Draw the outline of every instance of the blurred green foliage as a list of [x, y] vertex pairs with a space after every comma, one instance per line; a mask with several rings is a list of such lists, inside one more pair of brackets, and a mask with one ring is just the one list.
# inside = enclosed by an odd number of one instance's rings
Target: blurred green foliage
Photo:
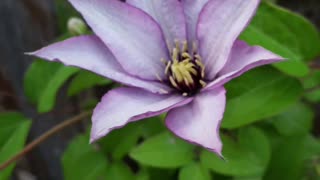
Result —
[[253, 19], [251, 23], [243, 33], [240, 38], [252, 45], [259, 45], [288, 59], [287, 61], [273, 65], [284, 72], [294, 76], [302, 77], [307, 75], [310, 71], [307, 64], [304, 62], [313, 60], [320, 52], [320, 35], [316, 28], [308, 21], [304, 18], [285, 9], [276, 6], [270, 3], [261, 3], [256, 15]]
[[[255, 69], [232, 81], [226, 85], [228, 98], [227, 107], [222, 125], [223, 154], [225, 159], [221, 159], [211, 152], [188, 143], [172, 135], [164, 126], [164, 115], [146, 120], [132, 123], [121, 129], [112, 131], [109, 135], [93, 144], [88, 144], [89, 134], [85, 133], [75, 137], [66, 150], [61, 160], [66, 180], [104, 179], [117, 180], [161, 180], [165, 179], [194, 180], [207, 180], [211, 179], [220, 180], [318, 180], [320, 175], [320, 141], [312, 135], [314, 115], [313, 104], [320, 102], [320, 71], [316, 69], [310, 69], [310, 64], [320, 53], [320, 40], [319, 33], [312, 24], [302, 17], [289, 11], [269, 3], [263, 2], [251, 24], [241, 35], [241, 39], [253, 45], [260, 45], [288, 59], [282, 63]], [[31, 66], [25, 77], [25, 92], [30, 102], [36, 105], [40, 113], [47, 112], [54, 108], [58, 90], [63, 86], [68, 87], [68, 96], [79, 96], [83, 93], [97, 86], [107, 86], [114, 82], [85, 71], [72, 67], [66, 67], [61, 64], [37, 60]], [[21, 149], [26, 137], [30, 124], [23, 116], [14, 113], [0, 115], [0, 162]], [[57, 0], [57, 7], [60, 31], [66, 33], [66, 25], [69, 17], [78, 15], [65, 0]], [[12, 166], [0, 173], [0, 179], [8, 179]]]
[[[4, 163], [8, 158], [14, 155], [20, 151], [24, 146], [29, 130], [31, 123], [31, 121], [18, 112], [9, 112], [5, 113], [0, 113], [0, 164]], [[8, 179], [11, 175], [11, 173], [14, 168], [15, 164], [12, 164], [5, 169], [1, 171], [0, 172], [0, 180], [4, 180]]]

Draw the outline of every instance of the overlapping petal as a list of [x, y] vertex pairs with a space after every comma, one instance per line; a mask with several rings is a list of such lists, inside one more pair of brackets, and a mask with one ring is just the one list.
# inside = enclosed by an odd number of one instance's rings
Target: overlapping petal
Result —
[[103, 97], [101, 101], [96, 107], [94, 111], [92, 119], [93, 123], [91, 134], [91, 142], [92, 142], [104, 136], [114, 129], [122, 127], [128, 123], [134, 121], [153, 116], [159, 115], [173, 108], [181, 106], [188, 103], [193, 99], [189, 98], [183, 97], [179, 95], [163, 95], [155, 94], [135, 88], [119, 88], [109, 92]]
[[186, 24], [182, 5], [180, 1], [176, 0], [127, 0], [126, 2], [130, 4], [143, 10], [154, 18], [160, 25], [165, 36], [166, 40], [169, 44], [169, 47], [174, 47], [174, 41], [177, 40], [182, 41], [186, 40]]
[[141, 10], [117, 0], [69, 0], [78, 11], [80, 12], [96, 34], [108, 47], [125, 70], [131, 74], [139, 77], [143, 79], [156, 80], [158, 76], [165, 78], [163, 70], [165, 65], [160, 60], [168, 55], [166, 44], [163, 38], [162, 32], [158, 24], [149, 16]]
[[283, 58], [259, 46], [249, 46], [247, 43], [237, 40], [232, 49], [230, 57], [224, 68], [219, 72], [218, 78], [211, 83], [209, 83], [206, 89], [215, 89], [215, 88], [220, 86], [234, 78], [239, 76], [245, 72], [256, 67], [276, 62], [284, 60], [283, 59]]
[[206, 66], [207, 71], [207, 75], [209, 79], [213, 79], [217, 74], [224, 66], [227, 61], [230, 52], [234, 42], [249, 22], [255, 11], [259, 3], [259, 0], [210, 0], [205, 6], [202, 11], [199, 18], [197, 29], [197, 34], [199, 42], [200, 49], [200, 53]]
[[100, 75], [128, 85], [143, 88], [152, 92], [158, 93], [170, 90], [164, 85], [154, 81], [148, 81], [139, 79], [132, 76], [126, 73], [122, 68], [108, 49], [100, 39], [93, 35], [87, 36], [82, 36], [71, 38], [67, 40], [57, 43], [51, 45], [43, 48], [35, 52], [28, 54], [52, 61], [59, 61], [69, 66], [74, 66], [91, 71], [95, 73]]
[[219, 128], [221, 120], [222, 120], [225, 107], [226, 100], [225, 93], [225, 89], [221, 87], [211, 91], [207, 91], [200, 94], [196, 96], [192, 102], [186, 105], [170, 110], [167, 116], [166, 120], [166, 124], [169, 129], [176, 135], [188, 141], [202, 146], [216, 153], [221, 156], [222, 144], [220, 140], [219, 133]]
[[199, 16], [199, 15], [201, 11], [205, 5], [209, 0], [181, 0], [182, 4], [183, 4], [184, 12], [187, 24], [187, 32], [188, 40], [189, 42], [193, 42], [197, 40], [196, 33], [196, 28]]

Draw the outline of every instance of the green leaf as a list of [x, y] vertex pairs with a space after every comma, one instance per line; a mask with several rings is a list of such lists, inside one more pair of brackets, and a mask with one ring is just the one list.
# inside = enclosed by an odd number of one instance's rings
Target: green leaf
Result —
[[304, 159], [306, 160], [313, 159], [313, 157], [315, 157], [320, 158], [320, 139], [318, 138], [316, 138], [309, 134], [305, 139], [304, 144], [305, 142], [304, 147], [306, 148], [306, 152], [304, 154]]
[[177, 179], [176, 174], [176, 169], [165, 169], [157, 168], [147, 167], [147, 168], [150, 178], [148, 179], [153, 180], [172, 180]]
[[226, 85], [227, 91], [227, 102], [226, 111], [222, 123], [222, 127], [227, 128], [237, 128], [275, 115], [285, 110], [298, 100], [302, 92], [303, 89], [299, 81], [283, 74], [271, 67], [264, 67], [258, 68], [251, 71], [232, 81]]
[[320, 71], [313, 71], [313, 72], [309, 74], [310, 75], [302, 79], [304, 80], [302, 80], [303, 86], [306, 89], [316, 88], [315, 87], [320, 85]]
[[133, 149], [130, 153], [130, 157], [143, 164], [156, 167], [167, 168], [175, 168], [180, 167], [191, 162], [194, 156], [193, 151], [194, 147], [190, 144], [183, 141], [175, 137], [167, 132], [155, 136], [148, 139], [139, 146]]
[[120, 160], [126, 155], [128, 154], [133, 147], [137, 144], [139, 137], [141, 137], [141, 133], [139, 130], [140, 123], [138, 122], [136, 123], [131, 123], [120, 129], [117, 129], [113, 131], [103, 138], [99, 140], [99, 142], [100, 146], [104, 153], [108, 154], [111, 153], [113, 159]]
[[215, 172], [220, 173], [225, 175], [238, 176], [259, 176], [263, 174], [266, 169], [268, 163], [270, 158], [270, 147], [269, 142], [267, 138], [262, 131], [256, 128], [251, 127], [240, 129], [238, 134], [237, 141], [230, 137], [223, 135], [221, 136], [224, 147], [223, 148], [223, 154], [226, 160], [223, 160], [213, 153], [208, 151], [203, 151], [200, 156], [201, 162], [205, 167], [210, 169]]
[[71, 67], [61, 67], [54, 75], [50, 80], [47, 85], [46, 90], [45, 88], [39, 100], [38, 109], [39, 112], [42, 113], [50, 111], [54, 106], [56, 98], [57, 93], [60, 87], [73, 75], [78, 71], [78, 69]]
[[136, 176], [136, 180], [149, 180], [150, 179], [150, 175], [146, 168], [141, 169], [139, 172], [138, 172]]
[[188, 165], [180, 169], [179, 174], [179, 180], [210, 180], [212, 179], [209, 171], [203, 167], [202, 166], [202, 165], [197, 163], [193, 163]]
[[[19, 113], [10, 112], [8, 113], [4, 113], [0, 114], [0, 164], [4, 163], [7, 160], [20, 151], [24, 146], [29, 130], [30, 129], [31, 121], [27, 119], [22, 115]], [[15, 165], [15, 163], [9, 166], [5, 169], [0, 172], [0, 179], [3, 180], [9, 179], [10, 176], [13, 169]]]
[[58, 21], [58, 25], [60, 32], [65, 32], [67, 29], [67, 23], [70, 17], [79, 17], [79, 13], [71, 6], [71, 4], [64, 0], [56, 0], [55, 2], [54, 0], [55, 6], [55, 8]]
[[309, 101], [315, 103], [320, 101], [320, 71], [313, 71], [310, 75], [302, 80], [303, 85], [305, 89], [305, 92], [304, 97]]
[[66, 150], [63, 155], [62, 159], [62, 163], [64, 172], [64, 176], [66, 180], [80, 180], [105, 179], [108, 168], [108, 161], [106, 157], [102, 153], [98, 151], [91, 145], [89, 145], [89, 139], [88, 135], [80, 135], [71, 142]]
[[320, 154], [320, 144], [314, 140], [314, 138], [308, 135], [303, 136], [299, 135], [300, 136], [280, 137], [272, 137], [275, 138], [280, 138], [274, 146], [273, 148], [273, 152], [269, 167], [267, 172], [265, 175], [264, 179], [267, 180], [281, 179], [282, 180], [301, 180], [304, 175], [306, 167], [311, 163], [307, 161], [313, 158], [313, 156]]
[[320, 90], [318, 89], [308, 92], [307, 91], [305, 95], [304, 93], [304, 96], [309, 102], [316, 103], [320, 102]]
[[38, 104], [38, 111], [42, 113], [50, 111], [54, 106], [56, 100], [56, 96], [59, 89], [72, 75], [73, 75], [80, 70], [76, 68], [64, 66], [63, 64], [44, 61], [39, 60], [34, 62], [28, 70], [25, 76], [24, 84], [25, 92], [30, 101]]
[[319, 180], [320, 176], [320, 139], [317, 139], [309, 135], [306, 140], [305, 143], [305, 147], [307, 150], [304, 154], [305, 159], [307, 159], [304, 162], [305, 167], [303, 168], [304, 172], [304, 179], [309, 180]]
[[311, 60], [320, 54], [320, 37], [316, 28], [308, 21], [302, 17], [289, 11], [271, 4], [263, 2], [260, 6], [255, 17], [251, 23], [241, 36], [242, 39], [253, 45], [260, 45], [290, 60], [282, 63], [276, 63], [275, 66], [282, 71], [295, 76], [304, 76], [310, 71], [305, 61]]
[[148, 137], [156, 135], [161, 133], [162, 132], [167, 131], [167, 129], [164, 124], [165, 115], [163, 113], [162, 115], [150, 118], [145, 119], [142, 121], [137, 123], [140, 123], [139, 130], [144, 138], [148, 138]]
[[135, 178], [134, 175], [130, 169], [127, 165], [121, 162], [115, 162], [117, 163], [113, 163], [107, 173], [107, 175], [105, 179], [109, 180], [133, 180]]
[[236, 177], [232, 180], [263, 180], [263, 177], [259, 176], [261, 177]]
[[272, 117], [272, 122], [280, 134], [287, 136], [306, 134], [311, 130], [313, 121], [314, 115], [313, 111], [306, 105], [301, 103], [297, 103], [299, 104], [296, 104], [286, 111], [273, 118]]
[[[131, 123], [122, 128], [113, 131], [103, 138], [99, 140], [99, 144], [101, 148], [105, 154], [111, 154], [112, 158], [116, 160], [120, 160], [132, 150], [134, 146], [136, 146], [140, 138], [147, 138], [156, 134], [162, 133], [165, 129], [164, 126], [161, 122], [161, 117], [157, 116], [159, 117], [155, 117], [144, 119], [143, 121], [139, 121]], [[118, 140], [121, 139], [121, 141]]]
[[91, 72], [87, 71], [80, 71], [73, 79], [70, 85], [68, 90], [68, 94], [69, 96], [73, 96], [78, 94], [83, 91], [91, 88], [97, 85], [107, 85], [112, 83], [112, 81], [107, 79], [104, 77], [99, 76]]
[[43, 91], [46, 87], [48, 82], [56, 71], [64, 65], [61, 64], [56, 62], [52, 62], [52, 63], [41, 60], [35, 60], [31, 65], [27, 71], [25, 75], [24, 82], [24, 87], [25, 93], [29, 101], [35, 104], [38, 102]]

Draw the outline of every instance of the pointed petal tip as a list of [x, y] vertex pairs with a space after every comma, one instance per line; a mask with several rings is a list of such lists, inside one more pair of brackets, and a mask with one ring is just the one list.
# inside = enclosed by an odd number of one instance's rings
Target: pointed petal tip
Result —
[[187, 142], [196, 146], [199, 146], [209, 151], [214, 153], [219, 156], [222, 160], [226, 160], [225, 159], [222, 153], [222, 144], [220, 140], [220, 143], [215, 147], [210, 147], [200, 143], [193, 141], [189, 139], [187, 139], [177, 134], [169, 128], [167, 124], [166, 125], [172, 134], [177, 137]]
[[252, 69], [257, 67], [274, 63], [279, 63], [287, 61], [289, 59], [276, 54], [269, 50], [261, 46], [257, 45], [251, 45], [246, 42], [241, 40], [237, 40], [234, 44], [230, 57], [224, 68], [219, 72], [219, 77], [218, 77], [207, 85], [203, 91], [218, 88], [216, 87], [222, 86], [226, 83], [235, 78]]
[[48, 46], [44, 46], [46, 47], [43, 47], [34, 51], [26, 52], [23, 53], [24, 55], [37, 57], [44, 58], [46, 57], [40, 57], [40, 54], [43, 54], [41, 52]]
[[[168, 52], [161, 28], [157, 22], [149, 15], [140, 9], [123, 2], [116, 0], [69, 0], [75, 9], [77, 9], [97, 36], [102, 40], [116, 58], [118, 62], [126, 72], [142, 79], [157, 81], [157, 77], [155, 76], [155, 72], [158, 73], [161, 78], [166, 78], [163, 71], [164, 65], [160, 60], [163, 57], [168, 59]], [[116, 27], [116, 31], [114, 28], [106, 28], [109, 27]], [[102, 21], [104, 25], [100, 25]]]
[[[93, 122], [92, 125], [90, 135], [90, 141], [89, 139], [90, 144], [96, 143], [100, 139], [108, 135], [110, 131], [114, 130], [113, 129], [117, 129], [116, 127], [112, 129], [113, 130], [106, 131], [102, 133], [101, 132], [97, 132], [96, 127], [95, 129], [95, 125]], [[120, 128], [119, 126], [118, 128]]]
[[90, 134], [90, 138], [89, 143], [92, 144], [96, 142], [99, 138], [100, 137], [96, 135], [95, 132], [94, 127], [92, 126]]
[[37, 58], [38, 58], [51, 62], [58, 62], [64, 64], [66, 66], [72, 66], [78, 68], [82, 68], [72, 64], [70, 64], [64, 61], [59, 59], [60, 58], [48, 57], [46, 54], [47, 48], [49, 48], [49, 46], [45, 47], [44, 47], [35, 51], [29, 52], [24, 52], [24, 55], [31, 56]]
[[[192, 103], [174, 109], [169, 112], [166, 118], [165, 124], [170, 131], [176, 136], [190, 143], [195, 145], [200, 146], [216, 154], [221, 158], [223, 158], [222, 151], [222, 144], [219, 133], [220, 124], [221, 122], [225, 107], [225, 89], [223, 87], [210, 91], [203, 92], [198, 96], [196, 96]], [[212, 115], [212, 109], [216, 110], [214, 118]]]
[[221, 144], [221, 148], [212, 149], [210, 148], [205, 148], [208, 150], [214, 153], [220, 157], [218, 158], [220, 158], [225, 161], [225, 159], [222, 153], [222, 146]]
[[90, 137], [89, 144], [92, 144], [96, 142], [96, 139], [92, 137]]
[[226, 64], [233, 45], [236, 40], [243, 30], [247, 27], [255, 13], [257, 8], [259, 4], [259, 0], [250, 0], [246, 1], [240, 0], [211, 0], [204, 6], [199, 16], [196, 32], [199, 42], [199, 49], [203, 59], [205, 65], [209, 67], [207, 76], [211, 79], [215, 79], [214, 78], [224, 66]]
[[98, 142], [99, 140], [100, 139], [106, 136], [107, 136], [110, 131], [108, 133], [102, 134], [95, 134], [95, 133], [92, 129], [90, 136], [90, 138], [89, 143], [92, 144]]
[[22, 54], [32, 56], [35, 52], [25, 52]]
[[190, 98], [185, 98], [179, 95], [163, 95], [155, 94], [138, 88], [122, 87], [111, 90], [106, 94], [105, 94], [94, 110], [92, 118], [91, 141], [93, 142], [98, 139], [105, 136], [112, 131], [123, 127], [129, 123], [136, 121], [141, 120], [145, 118], [156, 116], [168, 111], [173, 108], [185, 105], [191, 101]]

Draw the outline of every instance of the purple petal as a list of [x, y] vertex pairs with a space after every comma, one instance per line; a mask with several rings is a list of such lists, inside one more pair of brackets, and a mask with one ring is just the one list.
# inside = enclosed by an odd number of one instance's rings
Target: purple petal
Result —
[[159, 115], [175, 107], [179, 107], [188, 103], [193, 99], [188, 98], [178, 95], [163, 95], [155, 94], [135, 88], [119, 88], [114, 90], [110, 91], [103, 97], [101, 101], [96, 107], [94, 111], [92, 119], [93, 123], [91, 134], [91, 142], [92, 142], [104, 136], [114, 129], [120, 128], [130, 122], [154, 116]]
[[202, 146], [216, 153], [221, 156], [222, 144], [220, 140], [219, 133], [219, 129], [221, 120], [222, 120], [226, 102], [225, 91], [226, 90], [222, 87], [213, 90], [204, 92], [195, 97], [195, 99], [190, 103], [186, 105], [170, 110], [167, 116], [166, 120], [166, 124], [169, 129], [176, 135], [188, 141]]
[[56, 43], [32, 53], [27, 54], [32, 55], [52, 61], [59, 61], [69, 66], [74, 66], [91, 71], [95, 73], [100, 75], [128, 85], [143, 88], [152, 92], [159, 92], [169, 91], [169, 89], [164, 85], [154, 81], [148, 81], [139, 79], [132, 76], [126, 73], [122, 68], [108, 49], [100, 39], [93, 35], [88, 36], [82, 36], [71, 38], [62, 42]]
[[177, 40], [183, 41], [186, 40], [186, 24], [183, 9], [180, 1], [176, 0], [127, 0], [126, 2], [130, 4], [143, 10], [155, 19], [160, 25], [167, 41], [169, 43], [169, 47], [174, 47], [174, 41]]
[[193, 42], [196, 41], [196, 28], [199, 16], [199, 15], [201, 11], [205, 5], [209, 0], [181, 0], [183, 5], [184, 11], [185, 16], [187, 24], [187, 32], [188, 40], [189, 42]]
[[206, 65], [207, 75], [208, 79], [213, 79], [217, 74], [224, 66], [229, 56], [233, 44], [239, 35], [247, 25], [249, 21], [254, 14], [257, 7], [259, 3], [259, 0], [210, 0], [205, 6], [202, 11], [200, 15], [198, 24], [197, 29], [197, 34], [199, 42], [200, 53], [203, 59], [205, 67]]
[[239, 76], [245, 72], [253, 68], [264, 65], [276, 62], [283, 60], [283, 58], [259, 46], [249, 46], [247, 43], [237, 40], [232, 49], [230, 58], [223, 69], [220, 71], [217, 79], [207, 85], [206, 89], [213, 89], [220, 86], [234, 78]]
[[167, 58], [168, 52], [160, 27], [152, 18], [142, 11], [125, 3], [115, 0], [69, 0], [73, 5], [83, 16], [94, 31], [108, 47], [125, 70], [129, 73], [143, 79], [156, 80], [158, 75], [159, 77], [164, 78], [164, 65], [161, 61], [161, 58]]

